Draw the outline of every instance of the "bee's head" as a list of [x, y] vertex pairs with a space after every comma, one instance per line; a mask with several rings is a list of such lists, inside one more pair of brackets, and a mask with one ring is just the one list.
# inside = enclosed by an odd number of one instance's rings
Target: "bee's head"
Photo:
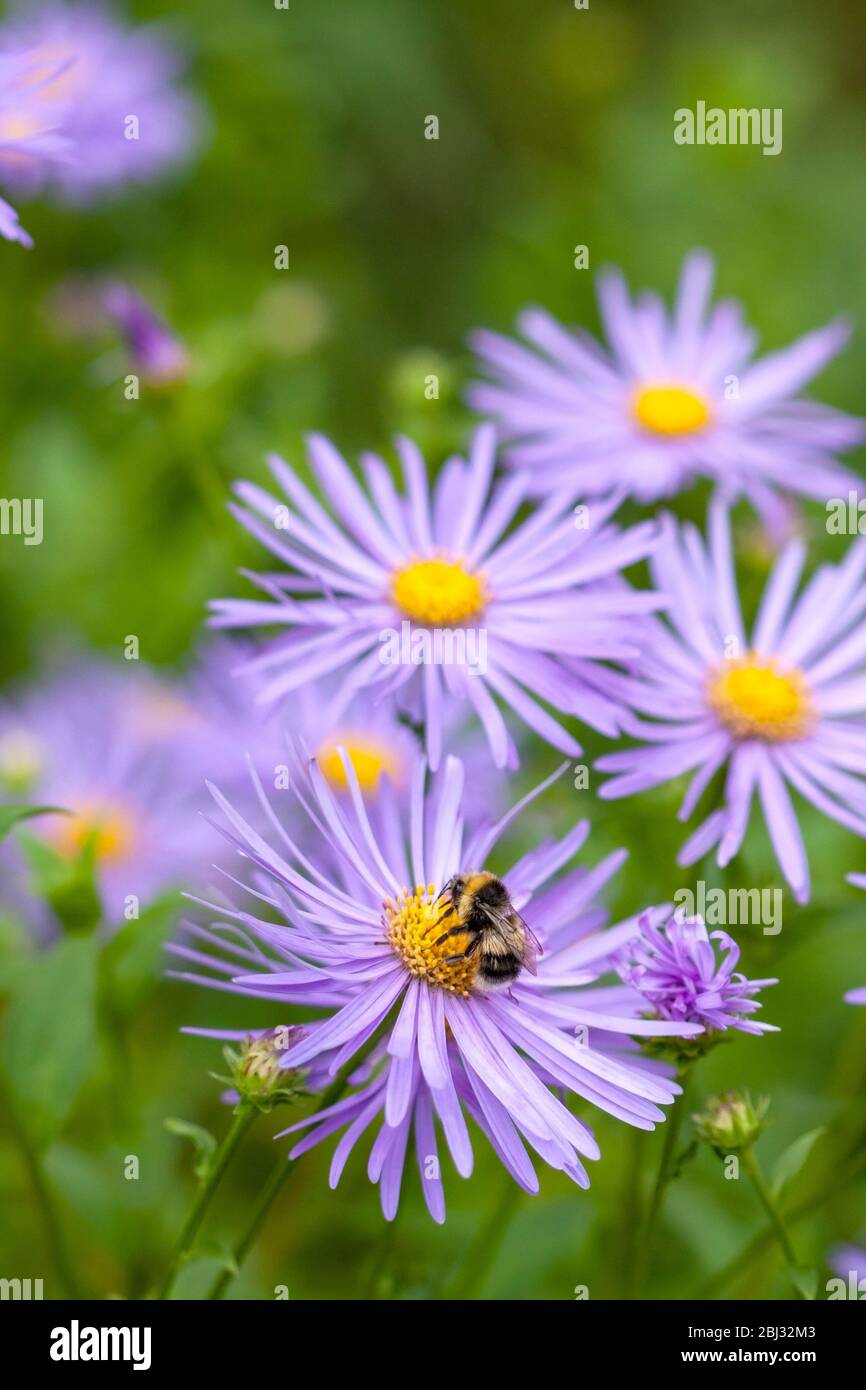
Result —
[[460, 903], [464, 896], [466, 888], [466, 875], [456, 874], [444, 886], [440, 896], [454, 912], [458, 912]]
[[453, 909], [461, 920], [468, 918], [477, 904], [485, 904], [498, 907], [508, 900], [504, 887], [494, 875], [487, 871], [468, 871], [454, 876], [450, 884], [450, 898]]

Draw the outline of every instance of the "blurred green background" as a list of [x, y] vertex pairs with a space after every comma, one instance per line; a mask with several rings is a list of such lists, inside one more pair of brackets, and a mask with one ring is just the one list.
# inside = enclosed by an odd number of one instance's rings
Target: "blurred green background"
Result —
[[[578, 12], [568, 0], [292, 0], [290, 11], [220, 0], [132, 5], [133, 19], [168, 19], [189, 52], [188, 84], [208, 106], [204, 152], [170, 180], [89, 212], [21, 205], [36, 251], [0, 245], [0, 339], [5, 344], [0, 439], [0, 495], [45, 498], [45, 543], [0, 539], [0, 655], [4, 680], [23, 676], [72, 633], [115, 655], [127, 633], [139, 634], [142, 658], [170, 667], [197, 641], [208, 597], [247, 592], [235, 569], [261, 558], [224, 511], [231, 479], [264, 476], [263, 453], [275, 447], [299, 465], [305, 431], [323, 429], [349, 455], [409, 430], [436, 462], [466, 439], [467, 332], [477, 324], [506, 329], [528, 301], [596, 328], [592, 271], [619, 262], [634, 285], [671, 291], [686, 250], [704, 244], [718, 256], [720, 291], [739, 296], [769, 349], [845, 310], [860, 326], [852, 347], [820, 380], [821, 399], [860, 414], [864, 406], [866, 46], [857, 3], [678, 0], [602, 3]], [[541, 1197], [518, 1196], [480, 1138], [475, 1177], [464, 1183], [444, 1160], [449, 1219], [441, 1230], [427, 1218], [410, 1162], [399, 1220], [387, 1229], [358, 1153], [335, 1194], [326, 1188], [330, 1143], [303, 1159], [234, 1294], [267, 1298], [283, 1283], [294, 1298], [424, 1297], [567, 1298], [583, 1283], [593, 1297], [623, 1297], [628, 1173], [635, 1158], [648, 1186], [662, 1142], [592, 1114], [603, 1153], [588, 1194], [543, 1168]], [[115, 1032], [79, 1040], [83, 1089], [45, 1161], [84, 1287], [140, 1297], [159, 1274], [192, 1192], [190, 1151], [162, 1125], [172, 1115], [224, 1132], [228, 1118], [208, 1071], [221, 1068], [218, 1045], [178, 1035], [180, 1023], [229, 1026], [276, 1023], [261, 1006], [161, 981], [158, 949], [133, 966], [124, 1004], [123, 1106], [109, 1084]], [[805, 815], [816, 890], [810, 908], [796, 912], [788, 899], [781, 937], [741, 930], [747, 974], [781, 976], [763, 1011], [783, 1033], [721, 1045], [699, 1070], [696, 1097], [734, 1085], [772, 1096], [772, 1124], [758, 1150], [768, 1165], [798, 1134], [849, 1123], [866, 1078], [866, 1013], [842, 1005], [843, 990], [866, 982], [866, 913], [842, 875], [866, 864], [864, 846], [814, 815]], [[118, 274], [148, 296], [188, 346], [195, 366], [187, 384], [131, 402], [98, 368], [108, 345], [71, 340], [58, 319], [56, 291], [69, 274]], [[701, 1150], [670, 1194], [651, 1292], [673, 1300], [715, 1290], [704, 1282], [764, 1226], [752, 1191]], [[622, 843], [633, 855], [611, 898], [616, 916], [669, 897], [685, 878], [676, 868], [678, 787], [608, 806], [565, 783], [521, 824], [522, 841], [591, 816], [590, 863]], [[866, 1236], [866, 1186], [842, 1184], [832, 1142], [825, 1135], [791, 1188], [790, 1201], [832, 1191], [794, 1230], [802, 1262], [822, 1270], [831, 1243]], [[704, 98], [709, 104], [784, 108], [784, 153], [771, 160], [754, 147], [675, 147], [672, 111]], [[24, 1165], [5, 1123], [0, 1144], [0, 1275], [47, 1273], [52, 1267]], [[207, 1240], [215, 1244], [236, 1234], [270, 1167], [283, 1112], [260, 1121], [216, 1205]], [[792, 1296], [777, 1252], [771, 1248], [723, 1291], [741, 1296]], [[761, 828], [754, 825], [737, 881], [769, 884], [776, 873]], [[806, 513], [815, 556], [835, 554], [819, 507]], [[177, 1293], [200, 1295], [214, 1271], [207, 1259], [185, 1271]], [[753, 597], [766, 572], [744, 529], [743, 571]], [[171, 903], [151, 921], [156, 946], [176, 914]], [[521, 787], [554, 760], [541, 750], [520, 778]], [[682, 514], [702, 517], [700, 488], [677, 504]], [[591, 272], [574, 270], [574, 245], [589, 245]], [[441, 399], [424, 399], [427, 373], [441, 375]], [[140, 1180], [123, 1179], [123, 1158], [140, 1156]], [[14, 989], [18, 958], [3, 961], [3, 986]], [[289, 246], [290, 269], [274, 269], [274, 247]], [[423, 139], [428, 114], [440, 118], [439, 141]]]

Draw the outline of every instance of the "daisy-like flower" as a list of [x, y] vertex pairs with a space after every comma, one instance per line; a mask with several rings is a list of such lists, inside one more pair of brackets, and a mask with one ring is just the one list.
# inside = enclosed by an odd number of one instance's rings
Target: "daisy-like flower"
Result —
[[178, 55], [153, 30], [126, 31], [104, 5], [91, 0], [54, 0], [50, 3], [19, 5], [0, 27], [0, 183], [17, 194], [32, 196], [45, 192], [73, 202], [88, 202], [129, 182], [148, 182], [189, 152], [196, 139], [197, 118], [192, 102], [174, 86], [180, 66]]
[[798, 393], [844, 346], [850, 331], [839, 321], [805, 335], [787, 348], [752, 362], [755, 340], [736, 301], [722, 301], [709, 311], [714, 261], [705, 253], [693, 253], [685, 263], [673, 313], [669, 316], [660, 297], [648, 293], [631, 303], [623, 276], [612, 269], [598, 277], [600, 311], [609, 346], [607, 352], [581, 330], [569, 331], [541, 309], [526, 310], [517, 322], [529, 348], [487, 331], [475, 333], [473, 343], [494, 384], [478, 383], [470, 391], [471, 405], [494, 418], [511, 447], [506, 461], [532, 472], [539, 491], [570, 480], [586, 495], [621, 487], [645, 503], [679, 492], [702, 474], [724, 483], [732, 495], [742, 490], [770, 521], [778, 518], [777, 490], [824, 499], [859, 482], [833, 456], [863, 441], [865, 423], [826, 406], [800, 399]]
[[[761, 1007], [754, 997], [765, 987], [777, 983], [774, 979], [750, 980], [736, 969], [740, 955], [739, 946], [727, 932], [720, 930], [709, 933], [700, 916], [689, 917], [676, 910], [673, 914], [645, 913], [639, 918], [640, 934], [631, 941], [624, 952], [620, 970], [621, 977], [643, 995], [655, 1015], [661, 1019], [701, 1023], [709, 1035], [731, 1029], [752, 1034], [779, 1030], [772, 1025], [751, 1020], [749, 1016]], [[712, 942], [719, 942], [722, 959], [718, 959]]]
[[526, 479], [519, 475], [492, 488], [495, 434], [488, 425], [475, 434], [468, 462], [451, 458], [431, 489], [421, 454], [408, 439], [397, 440], [406, 493], [399, 494], [382, 459], [364, 455], [365, 491], [329, 441], [317, 435], [309, 441], [310, 467], [329, 503], [327, 510], [283, 459], [271, 456], [269, 465], [286, 498], [282, 502], [252, 483], [238, 483], [236, 516], [287, 568], [285, 573], [252, 576], [270, 600], [222, 600], [213, 604], [217, 628], [281, 625], [288, 633], [255, 663], [267, 676], [258, 695], [264, 703], [279, 700], [320, 675], [342, 673], [341, 701], [347, 709], [360, 697], [366, 710], [376, 698], [392, 699], [401, 712], [424, 726], [430, 766], [439, 766], [457, 705], [481, 721], [497, 766], [514, 765], [516, 753], [500, 705], [560, 751], [575, 756], [581, 747], [540, 701], [612, 735], [618, 730], [618, 706], [607, 692], [609, 672], [600, 661], [636, 656], [636, 619], [660, 605], [656, 595], [632, 591], [618, 573], [650, 552], [657, 534], [654, 522], [621, 531], [609, 522], [618, 499], [610, 498], [575, 512], [572, 495], [551, 497], [506, 537], [505, 533], [526, 496]]
[[452, 756], [430, 780], [419, 758], [407, 797], [379, 795], [375, 817], [369, 814], [348, 756], [343, 758], [350, 799], [340, 802], [314, 760], [297, 765], [294, 784], [299, 803], [319, 832], [316, 849], [303, 853], [253, 776], [270, 834], [261, 836], [216, 789], [228, 839], [262, 871], [255, 891], [272, 920], [241, 909], [218, 907], [226, 923], [246, 932], [245, 942], [225, 941], [220, 931], [191, 925], [194, 944], [175, 947], [179, 955], [205, 971], [181, 977], [284, 1005], [331, 1010], [281, 1057], [287, 1069], [325, 1063], [331, 1077], [383, 1031], [348, 1095], [291, 1129], [313, 1128], [292, 1150], [291, 1157], [342, 1131], [331, 1168], [331, 1185], [336, 1183], [355, 1144], [372, 1124], [378, 1125], [368, 1169], [389, 1220], [396, 1213], [410, 1133], [414, 1138], [425, 1199], [435, 1220], [445, 1219], [436, 1120], [460, 1174], [469, 1176], [473, 1157], [466, 1116], [474, 1118], [517, 1183], [534, 1192], [539, 1183], [527, 1148], [582, 1186], [589, 1185], [583, 1161], [600, 1156], [592, 1131], [565, 1106], [561, 1093], [571, 1093], [638, 1128], [652, 1129], [679, 1089], [665, 1068], [629, 1051], [628, 1035], [696, 1035], [698, 1025], [639, 1018], [640, 997], [629, 989], [591, 987], [637, 928], [635, 919], [600, 932], [605, 916], [593, 902], [599, 888], [620, 866], [625, 854], [614, 853], [592, 870], [573, 869], [556, 879], [587, 838], [587, 823], [524, 854], [502, 877], [515, 908], [524, 914], [543, 949], [536, 975], [522, 969], [509, 991], [481, 988], [478, 951], [469, 952], [469, 934], [452, 930], [445, 889], [455, 874], [484, 867], [506, 827], [520, 815], [531, 797], [515, 805], [493, 828], [463, 836], [463, 765]]
[[271, 707], [264, 718], [255, 703], [259, 681], [249, 645], [223, 638], [201, 650], [185, 688], [191, 705], [202, 716], [208, 738], [218, 746], [218, 757], [210, 769], [212, 780], [249, 786], [245, 758], [249, 756], [264, 781], [273, 779], [275, 788], [288, 786], [287, 734], [313, 751], [323, 774], [335, 791], [343, 793], [347, 788], [341, 749], [348, 754], [366, 799], [374, 797], [384, 777], [396, 788], [406, 787], [418, 748], [417, 735], [396, 718], [391, 707], [375, 704], [354, 721], [341, 714], [337, 700], [339, 690], [334, 680], [318, 679], [293, 694], [289, 705]]
[[[92, 847], [96, 879], [108, 925], [120, 923], [131, 894], [143, 905], [159, 893], [210, 870], [213, 839], [200, 812], [208, 801], [205, 785], [206, 769], [214, 764], [222, 748], [221, 732], [190, 704], [182, 687], [162, 680], [137, 661], [115, 665], [95, 658], [78, 658], [31, 687], [12, 693], [0, 703], [0, 791], [7, 799], [62, 807], [70, 814], [46, 816], [27, 822], [27, 834], [40, 837], [62, 857], [72, 861], [88, 845]], [[34, 914], [34, 925], [43, 929], [48, 923]]]
[[728, 865], [741, 846], [757, 792], [780, 867], [798, 902], [809, 900], [809, 865], [788, 785], [828, 816], [866, 837], [866, 625], [862, 620], [866, 604], [866, 540], [855, 540], [841, 565], [821, 567], [795, 599], [806, 548], [797, 539], [784, 547], [768, 580], [750, 639], [746, 637], [736, 586], [727, 507], [717, 497], [710, 506], [708, 546], [692, 526], [678, 527], [666, 518], [663, 539], [651, 563], [656, 585], [670, 600], [664, 621], [652, 619], [653, 632], [638, 671], [619, 680], [620, 696], [649, 721], [627, 716], [623, 727], [644, 745], [601, 757], [596, 766], [617, 774], [599, 790], [605, 799], [630, 795], [690, 772], [694, 774], [678, 816], [687, 820], [715, 775], [726, 767], [722, 802], [685, 844], [678, 862], [690, 865], [717, 846], [717, 864]]

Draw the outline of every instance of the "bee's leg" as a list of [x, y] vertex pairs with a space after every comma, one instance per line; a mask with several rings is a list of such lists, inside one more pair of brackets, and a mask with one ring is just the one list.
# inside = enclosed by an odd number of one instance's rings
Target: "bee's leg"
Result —
[[434, 927], [438, 926], [453, 913], [453, 909], [450, 904], [438, 917], [433, 924]]
[[456, 935], [465, 934], [468, 929], [464, 924], [458, 924], [451, 928], [434, 941], [434, 946], [438, 946], [442, 944], [451, 937]]
[[477, 949], [481, 941], [481, 935], [479, 934], [473, 938], [465, 952], [445, 958], [445, 964], [455, 963], [469, 959]]

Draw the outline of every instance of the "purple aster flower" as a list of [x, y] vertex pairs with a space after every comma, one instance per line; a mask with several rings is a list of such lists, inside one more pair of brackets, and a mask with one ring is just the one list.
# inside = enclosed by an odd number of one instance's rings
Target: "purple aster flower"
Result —
[[257, 657], [252, 655], [249, 645], [222, 639], [201, 650], [186, 686], [191, 705], [202, 714], [211, 740], [212, 778], [249, 787], [245, 754], [265, 780], [285, 784], [289, 751], [288, 736], [312, 750], [326, 779], [336, 792], [346, 792], [347, 786], [340, 748], [348, 753], [365, 797], [374, 796], [384, 776], [398, 789], [406, 786], [419, 747], [416, 735], [396, 718], [389, 705], [373, 705], [353, 722], [339, 706], [337, 682], [321, 678], [295, 692], [290, 702], [272, 707], [264, 714], [254, 703], [260, 686]]
[[777, 489], [822, 499], [859, 482], [832, 457], [864, 440], [864, 423], [826, 406], [800, 399], [797, 393], [842, 349], [850, 332], [841, 321], [807, 334], [789, 347], [752, 362], [756, 336], [744, 324], [739, 304], [724, 300], [708, 313], [714, 263], [707, 253], [693, 253], [685, 263], [672, 316], [656, 294], [644, 294], [633, 304], [621, 273], [610, 270], [598, 277], [600, 310], [609, 345], [607, 352], [581, 330], [569, 331], [541, 309], [526, 310], [517, 323], [530, 348], [489, 332], [476, 333], [473, 343], [495, 384], [476, 384], [469, 393], [472, 406], [496, 419], [511, 447], [506, 461], [532, 472], [539, 491], [572, 480], [585, 495], [622, 487], [645, 503], [676, 493], [704, 474], [725, 484], [732, 495], [742, 490], [769, 520], [777, 514]]
[[[774, 979], [750, 980], [735, 969], [741, 955], [738, 945], [726, 931], [718, 930], [710, 934], [700, 916], [689, 917], [678, 911], [672, 914], [663, 911], [643, 913], [639, 919], [640, 933], [625, 948], [619, 969], [622, 978], [642, 994], [657, 1018], [702, 1024], [709, 1034], [730, 1029], [753, 1034], [779, 1030], [770, 1024], [751, 1021], [749, 1016], [762, 1006], [753, 998], [764, 988], [778, 982]], [[717, 959], [713, 941], [719, 942], [722, 959]]]
[[0, 183], [20, 194], [54, 193], [71, 202], [88, 202], [129, 182], [149, 182], [188, 153], [195, 142], [197, 121], [194, 104], [174, 86], [181, 65], [177, 53], [153, 30], [126, 31], [106, 7], [92, 0], [54, 0], [45, 4], [19, 6], [0, 28], [0, 73], [5, 77], [0, 105]]
[[[8, 45], [2, 36], [9, 31], [0, 25], [0, 183], [14, 188], [19, 193], [28, 195], [48, 173], [69, 156], [69, 142], [59, 131], [60, 115], [51, 96], [55, 81], [62, 76], [63, 60], [36, 56], [28, 44]], [[3, 236], [20, 241], [17, 212], [3, 202]]]
[[678, 527], [668, 518], [651, 566], [656, 585], [670, 600], [664, 621], [650, 619], [653, 631], [638, 671], [617, 681], [621, 698], [650, 721], [624, 716], [622, 727], [644, 745], [601, 757], [596, 766], [617, 774], [599, 790], [608, 799], [630, 795], [687, 773], [694, 774], [678, 815], [685, 821], [716, 774], [726, 767], [723, 800], [686, 843], [678, 860], [691, 865], [717, 846], [717, 863], [724, 866], [736, 856], [745, 834], [755, 793], [759, 798], [779, 865], [798, 902], [807, 901], [811, 887], [805, 848], [787, 787], [791, 786], [818, 809], [861, 836], [866, 836], [866, 632], [865, 539], [855, 540], [841, 565], [820, 567], [798, 597], [794, 598], [806, 552], [801, 541], [790, 542], [781, 553], [768, 580], [750, 639], [746, 637], [736, 587], [727, 507], [716, 497], [710, 506], [708, 546], [692, 526]]
[[679, 1090], [666, 1068], [635, 1053], [629, 1036], [697, 1035], [699, 1025], [639, 1018], [640, 996], [630, 989], [597, 987], [594, 982], [638, 928], [635, 919], [600, 932], [606, 916], [594, 904], [597, 892], [623, 862], [619, 851], [592, 869], [564, 870], [588, 836], [586, 822], [523, 855], [503, 876], [510, 898], [544, 948], [535, 975], [522, 969], [507, 993], [481, 987], [478, 952], [467, 954], [468, 937], [456, 931], [444, 939], [443, 891], [456, 874], [485, 865], [503, 833], [551, 778], [490, 828], [464, 835], [462, 763], [451, 756], [430, 780], [419, 758], [407, 796], [380, 794], [370, 813], [347, 755], [343, 757], [350, 799], [338, 800], [315, 761], [298, 761], [293, 785], [299, 804], [319, 831], [315, 850], [301, 852], [287, 817], [278, 818], [258, 779], [254, 779], [269, 837], [260, 836], [219, 791], [213, 793], [226, 821], [225, 836], [261, 871], [250, 911], [211, 904], [246, 940], [190, 924], [193, 944], [175, 946], [176, 954], [202, 969], [180, 978], [283, 1005], [329, 1010], [281, 1060], [290, 1069], [326, 1061], [330, 1077], [344, 1067], [384, 1025], [385, 1032], [348, 1095], [291, 1129], [313, 1128], [292, 1150], [292, 1157], [341, 1131], [331, 1168], [334, 1187], [354, 1145], [371, 1125], [378, 1124], [368, 1168], [389, 1220], [397, 1210], [407, 1145], [413, 1132], [425, 1199], [435, 1220], [445, 1219], [436, 1125], [438, 1121], [458, 1171], [468, 1177], [473, 1163], [467, 1116], [474, 1118], [517, 1183], [534, 1192], [539, 1183], [527, 1148], [582, 1186], [589, 1185], [583, 1161], [600, 1156], [592, 1130], [566, 1107], [559, 1094], [572, 1093], [637, 1128], [652, 1129]]
[[609, 522], [618, 500], [611, 497], [576, 515], [571, 494], [552, 496], [506, 537], [506, 530], [526, 497], [526, 479], [520, 474], [492, 488], [494, 433], [488, 425], [475, 434], [468, 461], [451, 458], [431, 489], [421, 454], [408, 439], [397, 440], [406, 493], [399, 494], [382, 459], [364, 455], [365, 491], [333, 446], [320, 435], [309, 440], [310, 467], [330, 505], [325, 509], [286, 462], [271, 455], [270, 467], [287, 500], [280, 501], [253, 483], [238, 483], [236, 516], [288, 569], [283, 573], [252, 576], [269, 600], [222, 600], [214, 604], [214, 627], [284, 626], [288, 633], [257, 662], [260, 673], [268, 672], [258, 697], [265, 703], [280, 700], [319, 675], [342, 673], [340, 701], [348, 709], [360, 697], [366, 712], [376, 698], [393, 699], [400, 712], [425, 727], [430, 766], [439, 766], [457, 705], [482, 723], [496, 766], [514, 765], [516, 754], [500, 705], [562, 752], [578, 754], [581, 747], [540, 702], [580, 718], [609, 735], [617, 733], [619, 708], [607, 692], [608, 671], [600, 660], [636, 656], [636, 619], [660, 605], [657, 596], [632, 591], [618, 572], [648, 554], [657, 536], [654, 522], [621, 531]]
[[[93, 846], [96, 874], [106, 921], [112, 926], [122, 921], [127, 899], [133, 894], [143, 906], [164, 890], [210, 871], [213, 839], [200, 812], [207, 801], [204, 770], [213, 763], [222, 744], [217, 730], [190, 704], [182, 688], [158, 678], [139, 661], [119, 664], [83, 657], [60, 668], [38, 684], [8, 695], [0, 705], [0, 788], [8, 799], [61, 806], [72, 814], [46, 816], [26, 822], [27, 834], [40, 837], [62, 856], [72, 859], [90, 842]], [[42, 929], [48, 924], [40, 918], [34, 924]]]

